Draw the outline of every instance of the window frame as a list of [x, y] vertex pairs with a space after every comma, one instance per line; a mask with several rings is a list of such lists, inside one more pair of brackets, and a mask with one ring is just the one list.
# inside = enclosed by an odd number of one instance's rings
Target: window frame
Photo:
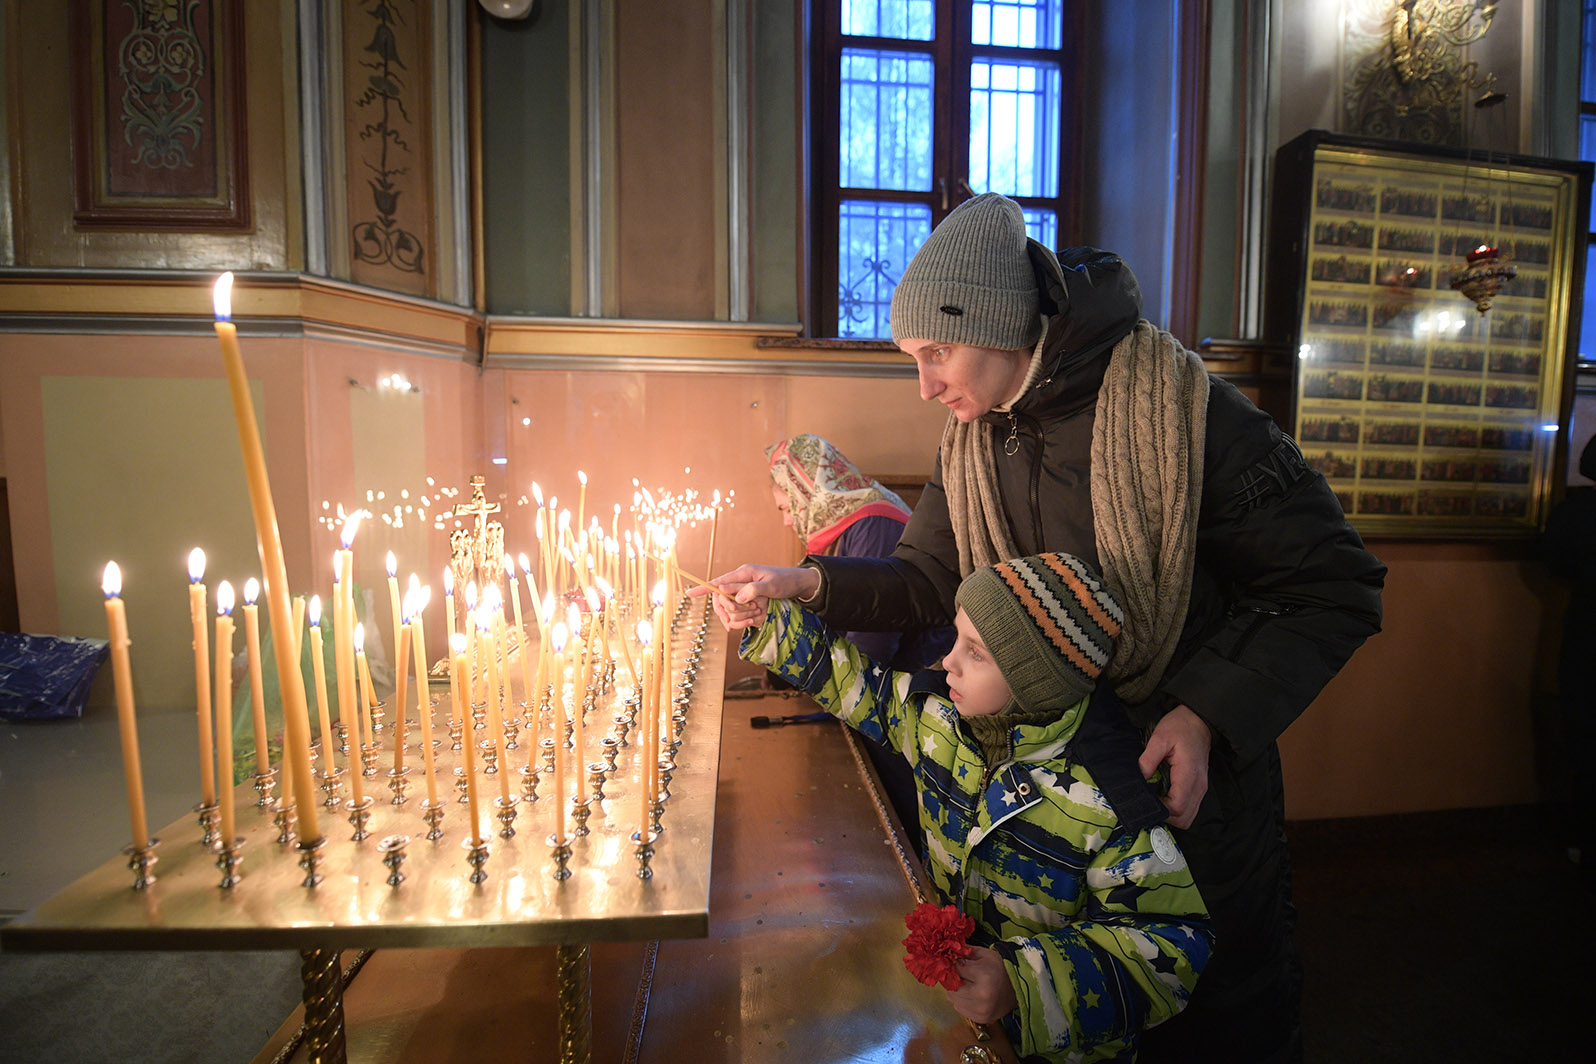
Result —
[[[841, 0], [803, 0], [800, 18], [807, 17], [808, 27], [802, 38], [811, 50], [806, 68], [808, 107], [803, 115], [809, 162], [807, 182], [809, 253], [803, 282], [808, 291], [802, 300], [808, 335], [837, 337], [839, 308], [839, 217], [842, 200], [871, 200], [922, 204], [930, 209], [932, 229], [955, 207], [973, 194], [968, 185], [970, 134], [970, 65], [975, 59], [1053, 59], [1060, 65], [1057, 196], [1051, 197], [1012, 197], [1023, 206], [1050, 209], [1058, 216], [1058, 245], [1067, 246], [1078, 241], [1082, 179], [1082, 73], [1079, 52], [1085, 29], [1086, 0], [1061, 0], [1061, 46], [1055, 50], [972, 44], [973, 0], [934, 0], [934, 25], [951, 29], [929, 41], [842, 35]], [[924, 191], [840, 187], [840, 78], [842, 49], [855, 46], [925, 54], [933, 61], [932, 188]]]

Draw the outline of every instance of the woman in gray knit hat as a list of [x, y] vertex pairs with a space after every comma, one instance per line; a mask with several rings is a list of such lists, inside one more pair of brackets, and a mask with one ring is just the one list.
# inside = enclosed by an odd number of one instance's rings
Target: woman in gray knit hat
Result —
[[799, 598], [837, 628], [905, 630], [948, 623], [961, 577], [986, 564], [1045, 551], [1069, 551], [1100, 571], [1125, 608], [1125, 627], [1106, 675], [1146, 739], [1141, 771], [1169, 766], [1167, 805], [1219, 936], [1214, 957], [1187, 1011], [1143, 1040], [1143, 1060], [1292, 1061], [1302, 1056], [1297, 1023], [1299, 992], [1277, 738], [1379, 624], [1384, 566], [1366, 550], [1325, 482], [1272, 420], [1224, 380], [1207, 376], [1199, 358], [1142, 318], [1134, 274], [1116, 256], [1086, 247], [1054, 253], [1026, 236], [1020, 207], [990, 193], [964, 202], [937, 227], [907, 268], [892, 298], [893, 340], [916, 362], [922, 399], [941, 401], [950, 410], [935, 468], [892, 559], [808, 558], [796, 569], [745, 565], [716, 580], [737, 599], [713, 599], [728, 628], [746, 628], [770, 598]]

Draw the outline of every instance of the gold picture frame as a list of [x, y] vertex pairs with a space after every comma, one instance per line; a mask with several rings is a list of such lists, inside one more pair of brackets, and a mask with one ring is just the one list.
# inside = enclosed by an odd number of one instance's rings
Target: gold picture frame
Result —
[[[1282, 148], [1277, 168], [1270, 334], [1286, 337], [1294, 353], [1289, 426], [1309, 464], [1326, 477], [1353, 523], [1366, 534], [1450, 537], [1533, 535], [1543, 522], [1569, 406], [1568, 390], [1586, 242], [1591, 164], [1415, 149], [1315, 131]], [[1514, 272], [1483, 310], [1450, 284], [1466, 265], [1466, 254], [1492, 248]]]

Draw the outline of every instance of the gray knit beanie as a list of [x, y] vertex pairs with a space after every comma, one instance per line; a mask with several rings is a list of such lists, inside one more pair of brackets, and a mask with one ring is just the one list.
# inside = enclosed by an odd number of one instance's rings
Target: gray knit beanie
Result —
[[995, 193], [984, 193], [961, 204], [936, 227], [908, 265], [893, 294], [890, 315], [892, 340], [910, 338], [1007, 350], [1031, 347], [1040, 333], [1039, 292], [1027, 249], [1027, 238], [1022, 210], [1015, 201]]
[[963, 580], [956, 594], [956, 605], [964, 610], [1011, 688], [1015, 700], [1008, 711], [1035, 713], [1066, 708], [1091, 693], [1110, 658], [1123, 623], [1123, 611], [1114, 595], [1082, 560], [1066, 553], [1051, 553], [1015, 559], [976, 570]]

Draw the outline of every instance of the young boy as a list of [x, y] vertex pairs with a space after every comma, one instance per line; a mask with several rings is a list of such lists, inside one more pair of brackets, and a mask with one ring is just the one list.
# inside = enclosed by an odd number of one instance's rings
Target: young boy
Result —
[[1086, 564], [1068, 554], [1042, 554], [976, 570], [957, 589], [956, 643], [943, 662], [947, 672], [894, 673], [867, 658], [793, 601], [772, 600], [762, 625], [745, 633], [740, 654], [791, 680], [855, 730], [888, 743], [907, 760], [915, 776], [930, 879], [940, 904], [953, 904], [976, 923], [973, 954], [959, 966], [965, 984], [947, 995], [958, 1012], [979, 1023], [1000, 1020], [1021, 1057], [1051, 1061], [1134, 1061], [1139, 1033], [1177, 1014], [1186, 1003], [1213, 947], [1206, 909], [1164, 820], [1166, 811], [1137, 770], [1140, 739], [1108, 696], [1092, 693], [1122, 625], [1121, 606]]

